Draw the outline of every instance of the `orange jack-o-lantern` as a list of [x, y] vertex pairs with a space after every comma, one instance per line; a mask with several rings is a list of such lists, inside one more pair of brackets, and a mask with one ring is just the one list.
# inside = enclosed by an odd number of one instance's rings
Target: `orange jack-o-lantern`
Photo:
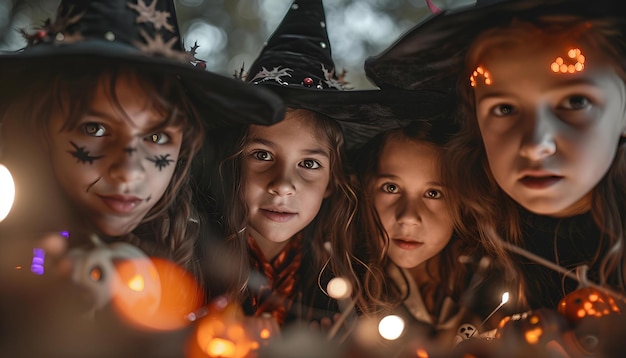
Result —
[[161, 298], [161, 288], [158, 274], [149, 258], [145, 255], [143, 251], [128, 243], [119, 242], [108, 244], [103, 243], [98, 237], [94, 236], [90, 239], [95, 247], [87, 249], [77, 248], [70, 251], [68, 255], [72, 263], [72, 270], [71, 277], [74, 283], [88, 290], [93, 299], [91, 309], [96, 310], [103, 308], [115, 297], [123, 297], [127, 304], [131, 306], [143, 305], [149, 310], [158, 308]]
[[245, 326], [245, 317], [239, 305], [233, 302], [226, 302], [224, 298], [218, 298], [216, 303], [211, 304], [207, 311], [207, 315], [197, 320], [194, 334], [192, 335], [188, 344], [187, 356], [191, 358], [207, 358], [211, 357], [230, 358], [241, 358], [249, 356], [250, 352], [259, 348], [258, 342], [251, 338]]
[[550, 341], [559, 337], [566, 328], [567, 325], [563, 317], [553, 310], [542, 308], [533, 311], [506, 317], [501, 320], [498, 329], [497, 337], [509, 341], [513, 341], [530, 345], [543, 345]]
[[595, 317], [597, 318], [613, 314], [620, 314], [620, 310], [614, 298], [607, 294], [592, 287], [583, 287], [572, 292], [563, 298], [559, 303], [558, 308], [558, 312], [568, 319], [571, 324], [575, 325], [583, 319], [587, 317]]

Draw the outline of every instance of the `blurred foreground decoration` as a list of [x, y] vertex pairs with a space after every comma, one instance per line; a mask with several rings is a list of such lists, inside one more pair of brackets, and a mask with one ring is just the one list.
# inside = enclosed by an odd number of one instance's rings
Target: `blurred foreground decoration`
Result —
[[124, 242], [104, 243], [94, 234], [90, 238], [93, 247], [72, 249], [68, 254], [72, 267], [71, 280], [86, 291], [89, 297], [89, 310], [92, 315], [109, 305], [127, 323], [140, 329], [163, 331], [180, 329], [188, 325], [187, 314], [200, 306], [203, 301], [203, 294], [192, 276], [187, 272], [168, 260], [159, 258], [150, 258], [135, 246]]
[[10, 172], [6, 166], [0, 164], [0, 222], [2, 222], [7, 216], [12, 208], [15, 196], [15, 185], [12, 176]]

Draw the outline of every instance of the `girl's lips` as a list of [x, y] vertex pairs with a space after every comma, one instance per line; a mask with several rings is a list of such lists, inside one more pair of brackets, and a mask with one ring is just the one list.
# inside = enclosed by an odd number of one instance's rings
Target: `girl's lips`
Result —
[[296, 216], [296, 213], [288, 212], [281, 212], [268, 209], [260, 209], [260, 212], [269, 219], [276, 222], [286, 222], [290, 220]]
[[547, 176], [525, 176], [520, 179], [521, 184], [528, 188], [533, 189], [543, 189], [551, 186], [559, 182], [564, 177], [553, 175], [549, 175]]
[[423, 245], [423, 243], [415, 241], [410, 241], [402, 239], [392, 239], [391, 242], [398, 247], [405, 250], [412, 250], [417, 248]]
[[132, 212], [143, 200], [140, 198], [133, 196], [116, 195], [112, 195], [106, 196], [103, 195], [99, 196], [108, 207], [114, 211], [118, 213], [125, 214]]

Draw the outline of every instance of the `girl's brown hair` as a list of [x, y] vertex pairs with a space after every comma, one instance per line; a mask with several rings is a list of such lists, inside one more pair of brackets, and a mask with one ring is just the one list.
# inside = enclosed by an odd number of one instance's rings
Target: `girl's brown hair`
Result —
[[[367, 200], [365, 204], [369, 209], [374, 211], [378, 225], [382, 226], [374, 206], [372, 193], [375, 189], [375, 178], [385, 144], [391, 141], [409, 141], [426, 142], [439, 149], [440, 154], [437, 159], [438, 167], [442, 169], [448, 164], [444, 162], [443, 154], [445, 146], [454, 130], [454, 125], [448, 121], [442, 119], [434, 122], [414, 122], [405, 127], [388, 131], [380, 134], [373, 139], [360, 151], [356, 169], [364, 186]], [[427, 265], [427, 272], [432, 280], [436, 281], [430, 287], [437, 287], [438, 291], [435, 295], [436, 306], [440, 306], [442, 299], [447, 296], [460, 298], [468, 277], [468, 273], [465, 266], [459, 264], [458, 259], [459, 251], [457, 246], [463, 243], [454, 232], [451, 240], [438, 255], [438, 260], [428, 260]], [[387, 255], [389, 244], [389, 238], [383, 227], [381, 234], [374, 239], [379, 242], [379, 246], [384, 249], [380, 251], [383, 256], [380, 260], [382, 266], [394, 264]], [[397, 289], [388, 289], [384, 298], [388, 305], [395, 306], [402, 303], [405, 299]], [[449, 193], [446, 186], [446, 204], [451, 215], [456, 209], [449, 202]], [[462, 253], [469, 255], [470, 251], [466, 250]], [[441, 282], [443, 278], [451, 280], [446, 282]], [[404, 280], [410, 280], [406, 276]], [[434, 262], [438, 263], [433, 267]]]
[[[458, 136], [452, 140], [447, 156], [450, 170], [446, 174], [446, 180], [455, 192], [452, 196], [463, 209], [454, 219], [461, 235], [475, 238], [483, 243], [484, 247], [513, 273], [516, 265], [509, 254], [499, 242], [499, 238], [523, 247], [523, 237], [520, 227], [520, 217], [516, 203], [500, 189], [490, 171], [476, 117], [474, 93], [469, 82], [470, 74], [493, 49], [505, 45], [517, 44], [522, 45], [528, 41], [543, 41], [548, 44], [559, 43], [565, 40], [574, 40], [604, 55], [606, 60], [614, 65], [616, 71], [626, 82], [626, 70], [622, 56], [626, 53], [626, 43], [622, 32], [618, 30], [624, 23], [607, 19], [593, 20], [570, 16], [552, 16], [532, 19], [514, 20], [509, 26], [493, 28], [484, 32], [474, 41], [467, 54], [465, 71], [459, 78], [458, 89], [463, 103], [458, 117], [462, 128]], [[625, 147], [623, 137], [618, 147], [615, 159], [605, 176], [594, 189], [591, 210], [595, 221], [603, 234], [598, 244], [599, 249], [607, 239], [609, 248], [602, 256], [599, 250], [594, 261], [601, 260], [600, 273], [601, 284], [605, 284], [609, 279], [618, 285], [620, 290], [624, 291], [626, 283], [623, 276], [624, 262], [625, 201], [626, 197], [626, 168]], [[522, 294], [518, 300], [523, 306], [526, 302]], [[524, 293], [524, 283], [520, 280], [520, 293]]]
[[191, 222], [189, 218], [197, 218], [196, 211], [191, 203], [191, 191], [188, 174], [191, 160], [200, 147], [203, 137], [204, 129], [195, 109], [188, 99], [180, 82], [173, 76], [151, 72], [143, 72], [135, 68], [114, 65], [100, 66], [86, 64], [56, 71], [33, 71], [37, 74], [25, 75], [20, 80], [29, 81], [29, 86], [18, 86], [24, 89], [12, 98], [4, 117], [8, 121], [18, 121], [24, 133], [30, 133], [43, 141], [56, 133], [49, 133], [48, 126], [51, 111], [57, 111], [63, 114], [66, 119], [63, 129], [71, 130], [77, 126], [81, 118], [89, 109], [99, 84], [104, 84], [115, 104], [122, 109], [114, 89], [119, 78], [128, 79], [138, 86], [152, 101], [153, 108], [166, 119], [164, 125], [175, 124], [183, 127], [183, 137], [180, 153], [172, 179], [162, 198], [158, 201], [134, 231], [122, 237], [113, 239], [131, 242], [140, 247], [150, 255], [164, 256], [197, 275], [196, 262], [192, 256], [198, 233], [197, 225]]
[[[344, 163], [345, 159], [343, 135], [339, 124], [330, 118], [313, 111], [298, 110], [306, 114], [306, 120], [313, 121], [317, 136], [328, 145], [330, 156], [330, 178], [329, 187], [333, 193], [324, 200], [316, 217], [303, 231], [305, 240], [309, 241], [313, 254], [313, 263], [316, 273], [321, 276], [326, 267], [332, 275], [346, 278], [353, 287], [353, 295], [357, 301], [357, 308], [364, 313], [372, 312], [376, 306], [372, 302], [377, 300], [384, 284], [381, 270], [370, 264], [364, 259], [368, 244], [366, 238], [370, 234], [367, 216], [356, 209], [362, 196], [358, 182], [349, 173]], [[247, 211], [243, 194], [243, 185], [245, 181], [241, 168], [241, 162], [243, 150], [249, 138], [248, 129], [243, 129], [240, 133], [235, 152], [220, 163], [219, 177], [223, 187], [218, 197], [222, 197], [224, 202], [229, 203], [228, 207], [223, 208], [225, 214], [221, 221], [226, 239], [238, 264], [232, 266], [241, 268], [236, 275], [238, 282], [229, 289], [241, 298], [245, 293], [249, 268], [246, 239]], [[307, 282], [304, 287], [309, 284], [317, 285], [317, 275], [314, 282]], [[330, 243], [330, 250], [324, 245]], [[326, 287], [319, 287], [324, 292]]]

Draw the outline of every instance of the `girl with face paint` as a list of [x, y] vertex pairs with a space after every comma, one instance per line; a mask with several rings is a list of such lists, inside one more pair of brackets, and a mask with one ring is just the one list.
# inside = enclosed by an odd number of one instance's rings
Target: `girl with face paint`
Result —
[[[412, 83], [412, 89], [436, 86], [457, 87], [462, 107], [459, 116], [463, 128], [450, 146], [446, 179], [452, 191], [451, 196], [467, 215], [455, 218], [462, 236], [479, 240], [513, 271], [520, 272], [518, 310], [541, 307], [556, 308], [562, 298], [579, 287], [579, 282], [543, 265], [507, 251], [500, 240], [520, 246], [569, 272], [584, 265], [589, 267], [587, 279], [618, 292], [626, 291], [624, 251], [626, 222], [624, 139], [626, 135], [626, 69], [622, 58], [626, 52], [623, 9], [610, 1], [590, 2], [574, 0], [558, 1], [514, 1], [479, 4], [456, 14], [439, 16], [426, 26], [418, 26], [383, 58], [371, 60], [369, 67], [381, 81]], [[412, 63], [416, 70], [405, 78], [384, 79], [384, 68], [397, 62]], [[444, 28], [454, 29], [438, 40], [433, 33]], [[426, 62], [439, 72], [419, 72]], [[447, 48], [438, 47], [439, 40], [446, 41]], [[401, 54], [409, 45], [413, 50]]]
[[[2, 159], [15, 174], [18, 194], [15, 207], [7, 220], [14, 227], [26, 227], [25, 222], [35, 221], [29, 229], [57, 232], [69, 231], [70, 240], [95, 234], [105, 241], [127, 241], [139, 246], [150, 255], [163, 256], [186, 268], [191, 268], [197, 234], [197, 215], [191, 201], [191, 190], [188, 174], [192, 158], [199, 149], [206, 129], [229, 124], [270, 123], [279, 119], [284, 108], [276, 96], [235, 80], [217, 76], [192, 65], [203, 62], [182, 49], [174, 5], [170, 0], [155, 0], [148, 9], [142, 1], [80, 1], [66, 0], [61, 2], [56, 19], [47, 21], [37, 33], [23, 32], [28, 47], [19, 53], [0, 56], [4, 81], [2, 88]], [[46, 176], [49, 169], [53, 177]]]
[[[46, 161], [61, 192], [60, 201], [68, 204], [70, 222], [57, 221], [59, 231], [69, 231], [70, 235], [93, 232], [106, 241], [121, 240], [133, 243], [143, 248], [148, 253], [172, 258], [185, 267], [190, 263], [194, 234], [193, 225], [188, 225], [188, 218], [194, 216], [194, 209], [190, 205], [190, 192], [186, 175], [190, 159], [198, 149], [202, 139], [203, 127], [180, 85], [173, 79], [142, 72], [123, 66], [112, 66], [104, 71], [88, 70], [69, 73], [40, 74], [37, 82], [22, 94], [13, 99], [4, 116], [3, 132], [7, 142], [4, 153], [17, 174], [28, 165]], [[41, 150], [41, 157], [22, 157], [21, 151], [29, 141]], [[17, 181], [18, 189], [22, 189], [27, 182]], [[172, 206], [180, 209], [173, 212], [168, 211]]]
[[[2, 262], [13, 270], [1, 270], [0, 282], [14, 288], [15, 294], [2, 298], [2, 314], [11, 306], [9, 322], [15, 322], [16, 339], [38, 340], [39, 333], [53, 338], [23, 356], [44, 356], [80, 339], [80, 335], [68, 340], [62, 335], [75, 333], [71, 314], [97, 311], [103, 318], [102, 343], [117, 336], [121, 355], [127, 342], [143, 336], [112, 318], [114, 328], [110, 330], [107, 313], [117, 300], [132, 304], [136, 296], [120, 298], [118, 286], [149, 296], [153, 308], [175, 317], [179, 327], [189, 323], [184, 316], [197, 308], [204, 293], [187, 273], [200, 280], [201, 276], [194, 250], [199, 238], [198, 215], [192, 201], [192, 190], [189, 173], [191, 161], [203, 142], [207, 129], [232, 124], [270, 124], [283, 117], [284, 109], [278, 97], [262, 89], [204, 71], [203, 61], [183, 49], [173, 1], [153, 0], [148, 7], [144, 1], [130, 0], [62, 0], [55, 19], [46, 21], [36, 32], [22, 31], [28, 46], [23, 51], [0, 55], [0, 124], [0, 160], [12, 173], [16, 183], [16, 204], [0, 227]], [[118, 264], [135, 264], [127, 255], [130, 251], [142, 259], [146, 256], [168, 259], [149, 261], [127, 283]], [[60, 245], [40, 245], [39, 238], [62, 232], [70, 237]], [[154, 355], [144, 343], [128, 345], [145, 355]], [[88, 295], [76, 294], [72, 288], [76, 282], [89, 289]], [[31, 335], [31, 326], [38, 326], [37, 319], [51, 323]], [[46, 297], [45, 305], [28, 304], [39, 296]], [[157, 261], [169, 263], [156, 274]], [[88, 240], [96, 236], [101, 242], [94, 244]], [[67, 321], [56, 316], [67, 312]], [[39, 282], [32, 273], [45, 276]], [[18, 344], [28, 350], [34, 345]], [[185, 288], [178, 284], [190, 280]], [[94, 356], [90, 350], [81, 355]]]

